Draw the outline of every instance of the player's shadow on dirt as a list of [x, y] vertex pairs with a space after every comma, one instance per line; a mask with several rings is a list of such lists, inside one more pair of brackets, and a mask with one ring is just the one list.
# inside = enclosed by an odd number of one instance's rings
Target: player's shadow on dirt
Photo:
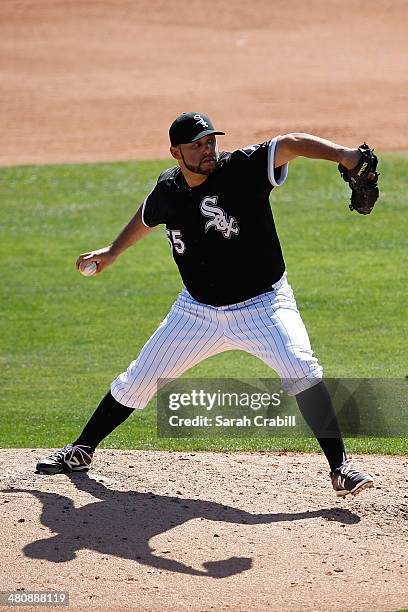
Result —
[[[150, 539], [192, 519], [205, 519], [218, 522], [251, 525], [321, 518], [338, 521], [344, 524], [354, 524], [360, 521], [359, 517], [346, 509], [335, 508], [293, 513], [254, 514], [243, 510], [209, 501], [180, 498], [133, 491], [119, 491], [108, 488], [85, 473], [67, 475], [78, 490], [87, 492], [100, 500], [76, 508], [70, 498], [59, 494], [27, 489], [11, 489], [6, 492], [27, 492], [35, 496], [42, 504], [41, 523], [57, 534], [51, 537], [35, 541], [25, 546], [23, 550], [27, 557], [46, 560], [58, 563], [73, 560], [80, 549], [89, 549], [104, 554], [134, 560], [142, 564], [172, 572], [216, 578], [223, 578], [237, 574], [252, 568], [252, 559], [245, 557], [232, 557], [219, 561], [207, 561], [202, 564], [204, 570], [195, 569], [176, 560], [158, 554], [149, 544]], [[195, 530], [201, 529], [198, 523]], [[171, 549], [171, 543], [166, 548]]]

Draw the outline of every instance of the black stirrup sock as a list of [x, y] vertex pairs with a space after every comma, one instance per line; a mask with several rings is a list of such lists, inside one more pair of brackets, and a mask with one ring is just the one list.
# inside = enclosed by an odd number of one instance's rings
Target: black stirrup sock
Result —
[[341, 465], [346, 458], [346, 454], [341, 432], [329, 393], [323, 381], [316, 385], [296, 395], [296, 399], [301, 413], [304, 419], [313, 432], [325, 455], [329, 463], [332, 472]]
[[119, 403], [112, 395], [110, 390], [102, 400], [97, 408], [91, 417], [80, 435], [74, 444], [80, 444], [89, 446], [94, 450], [99, 443], [130, 416], [134, 410]]

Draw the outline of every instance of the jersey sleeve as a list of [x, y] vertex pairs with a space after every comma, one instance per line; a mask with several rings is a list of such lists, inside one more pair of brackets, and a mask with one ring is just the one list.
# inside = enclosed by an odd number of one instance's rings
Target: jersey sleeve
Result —
[[158, 182], [151, 192], [147, 195], [142, 205], [142, 222], [147, 227], [155, 227], [160, 224], [165, 224], [167, 219], [166, 210], [166, 204], [163, 197], [160, 182]]
[[280, 136], [278, 136], [270, 140], [259, 144], [251, 145], [238, 150], [234, 153], [239, 159], [242, 169], [251, 174], [253, 179], [261, 181], [267, 181], [270, 186], [275, 187], [281, 186], [285, 181], [288, 174], [288, 163], [278, 168], [275, 168], [275, 158], [276, 146]]

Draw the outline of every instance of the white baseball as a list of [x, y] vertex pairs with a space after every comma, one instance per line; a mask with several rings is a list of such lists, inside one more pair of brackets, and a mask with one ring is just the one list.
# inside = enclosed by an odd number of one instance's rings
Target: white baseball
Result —
[[87, 276], [91, 276], [95, 274], [97, 269], [97, 263], [93, 261], [88, 263], [86, 262], [82, 262], [79, 266], [79, 270], [82, 275]]

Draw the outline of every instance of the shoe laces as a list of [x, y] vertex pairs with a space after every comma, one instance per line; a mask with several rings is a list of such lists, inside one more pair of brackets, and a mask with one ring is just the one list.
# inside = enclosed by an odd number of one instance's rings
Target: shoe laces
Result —
[[338, 468], [338, 473], [344, 476], [351, 478], [353, 478], [359, 475], [360, 473], [357, 469], [353, 468], [349, 459], [345, 461], [344, 461], [342, 465]]
[[73, 444], [71, 443], [69, 444], [68, 444], [64, 447], [56, 451], [52, 454], [51, 453], [50, 458], [58, 460], [63, 460], [68, 452], [74, 448]]
[[64, 461], [68, 453], [76, 450], [77, 448], [85, 453], [89, 456], [92, 456], [92, 451], [91, 447], [84, 445], [76, 445], [69, 443], [64, 447], [58, 450], [50, 456], [53, 459], [60, 461]]

